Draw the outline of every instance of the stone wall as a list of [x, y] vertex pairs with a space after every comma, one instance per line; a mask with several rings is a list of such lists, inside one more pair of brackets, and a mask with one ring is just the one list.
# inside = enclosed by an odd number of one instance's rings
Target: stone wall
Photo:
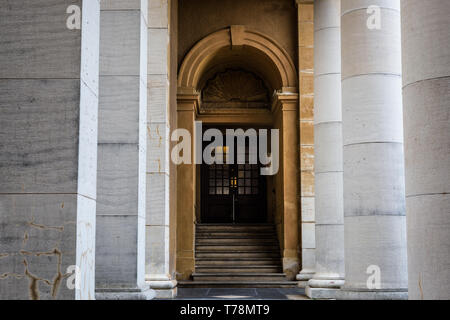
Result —
[[314, 174], [314, 5], [309, 1], [299, 1], [298, 6], [298, 41], [299, 63], [300, 121], [300, 167], [301, 171], [300, 178], [301, 198], [300, 196], [301, 210], [300, 228], [301, 242], [301, 273], [298, 277], [302, 286], [307, 284], [303, 281], [310, 279], [314, 273], [315, 263], [315, 200], [314, 183], [315, 179]]
[[146, 166], [147, 62], [147, 0], [135, 3], [112, 1], [103, 1], [101, 5], [100, 60], [99, 140], [98, 145], [99, 156], [98, 163], [98, 194], [96, 248], [96, 291], [143, 288], [144, 284], [145, 252], [146, 186]]
[[[0, 100], [0, 299], [94, 299], [96, 195], [98, 84], [99, 27], [99, 1], [23, 0], [4, 3], [0, 6]], [[66, 12], [69, 5], [76, 5], [82, 12], [82, 30], [67, 28], [66, 21], [69, 16]], [[72, 271], [79, 271], [79, 287], [70, 287]]]
[[178, 60], [179, 66], [182, 61], [193, 45], [205, 37], [214, 32], [232, 25], [246, 25], [248, 28], [259, 31], [275, 39], [287, 50], [293, 61], [297, 61], [297, 43], [296, 38], [297, 30], [297, 18], [294, 0], [248, 0], [244, 1], [224, 0], [181, 0], [179, 3], [179, 32], [178, 37], [179, 41]]

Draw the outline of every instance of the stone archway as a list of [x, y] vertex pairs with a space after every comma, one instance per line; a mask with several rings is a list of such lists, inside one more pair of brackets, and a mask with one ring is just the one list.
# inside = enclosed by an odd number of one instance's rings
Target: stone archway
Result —
[[259, 59], [260, 67], [270, 70], [266, 74], [266, 78], [270, 78], [274, 84], [274, 88], [283, 92], [297, 92], [297, 84], [298, 80], [295, 66], [292, 60], [287, 53], [276, 41], [265, 35], [259, 32], [248, 29], [245, 26], [237, 25], [216, 32], [206, 37], [197, 43], [185, 57], [181, 66], [178, 77], [178, 87], [183, 90], [188, 89], [197, 89], [202, 77], [206, 72], [211, 63], [221, 49], [226, 48], [234, 48], [245, 47], [252, 48], [266, 58], [263, 63], [263, 59]]
[[[283, 270], [292, 280], [299, 271], [299, 173], [298, 94], [297, 75], [294, 63], [285, 50], [275, 41], [262, 33], [248, 29], [244, 26], [232, 26], [211, 34], [197, 43], [185, 57], [179, 71], [177, 100], [178, 128], [185, 128], [192, 134], [194, 151], [196, 138], [195, 121], [208, 121], [212, 123], [267, 124], [280, 130], [280, 169], [275, 178], [277, 187], [276, 206], [280, 222], [277, 226], [283, 260]], [[241, 67], [256, 74], [265, 81], [268, 88], [274, 93], [270, 106], [265, 113], [251, 114], [248, 110], [231, 114], [221, 115], [219, 120], [214, 114], [201, 113], [202, 105], [200, 93], [207, 80], [216, 74], [231, 67]], [[195, 164], [181, 164], [177, 171], [177, 200], [179, 204], [177, 214], [177, 272], [180, 280], [188, 280], [195, 268], [195, 229], [197, 198], [197, 170]]]

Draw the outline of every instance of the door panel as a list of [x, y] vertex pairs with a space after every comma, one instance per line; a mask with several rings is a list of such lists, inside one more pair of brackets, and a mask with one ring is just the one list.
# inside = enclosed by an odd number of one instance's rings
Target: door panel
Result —
[[237, 172], [238, 184], [238, 188], [234, 191], [236, 195], [235, 197], [236, 203], [235, 207], [236, 209], [236, 222], [244, 223], [245, 222], [265, 222], [266, 218], [265, 210], [266, 204], [266, 200], [265, 193], [266, 189], [264, 184], [265, 180], [260, 174], [260, 166], [255, 164], [236, 165]]
[[202, 205], [202, 222], [215, 223], [227, 223], [232, 222], [232, 194], [230, 188], [230, 165], [214, 165], [202, 165]]
[[[203, 164], [201, 167], [201, 196], [202, 210], [201, 219], [203, 223], [251, 223], [266, 222], [267, 218], [266, 211], [266, 181], [265, 177], [260, 175], [260, 165], [256, 164], [249, 164], [248, 146], [246, 146], [246, 164], [237, 164], [237, 151], [235, 154], [234, 164], [217, 164], [209, 165]], [[223, 156], [225, 161], [228, 155], [224, 152]], [[226, 148], [220, 148], [220, 152], [226, 151]]]

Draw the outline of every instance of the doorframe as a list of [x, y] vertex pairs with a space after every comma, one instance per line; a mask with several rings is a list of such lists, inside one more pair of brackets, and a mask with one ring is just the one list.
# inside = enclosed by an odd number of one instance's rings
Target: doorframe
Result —
[[[206, 201], [203, 197], [203, 193], [207, 191], [204, 188], [203, 184], [206, 180], [203, 175], [204, 175], [203, 168], [207, 165], [201, 164], [196, 167], [197, 172], [196, 177], [197, 181], [196, 196], [196, 205], [197, 209], [196, 216], [196, 224], [204, 223], [204, 206]], [[224, 145], [226, 144], [226, 140], [225, 129], [242, 129], [245, 131], [248, 129], [254, 129], [258, 131], [260, 129], [265, 129], [270, 130], [274, 126], [270, 125], [264, 125], [251, 123], [249, 122], [245, 124], [234, 123], [230, 124], [222, 123], [216, 122], [218, 123], [212, 122], [214, 123], [203, 123], [203, 133], [207, 130], [211, 128], [218, 129], [222, 131], [224, 138]], [[268, 202], [269, 196], [268, 181], [267, 181], [270, 177], [266, 176], [262, 176], [260, 179], [264, 188], [265, 194], [264, 199], [266, 202], [263, 208], [265, 217], [264, 222], [254, 222], [257, 223], [265, 223], [269, 222], [269, 208], [270, 206]], [[215, 116], [219, 119], [224, 115], [219, 116]]]
[[[281, 219], [277, 228], [283, 260], [283, 269], [289, 279], [294, 279], [299, 270], [301, 247], [299, 240], [300, 226], [300, 151], [298, 75], [293, 61], [285, 49], [274, 38], [243, 25], [234, 25], [212, 33], [196, 43], [184, 58], [178, 71], [177, 115], [178, 128], [187, 129], [195, 141], [195, 121], [200, 120], [206, 123], [210, 115], [199, 115], [200, 95], [198, 90], [203, 76], [213, 67], [214, 59], [223, 48], [238, 48], [247, 47], [267, 58], [258, 60], [254, 67], [271, 86], [274, 91], [271, 110], [266, 110], [261, 113], [254, 113], [250, 110], [243, 114], [220, 115], [221, 122], [232, 123], [250, 123], [254, 126], [256, 122], [274, 124], [274, 128], [280, 129], [281, 144], [280, 142], [280, 169], [276, 178], [277, 200], [276, 207]], [[189, 280], [195, 269], [195, 234], [196, 208], [196, 165], [190, 164], [177, 166], [177, 248], [177, 272], [179, 280]], [[195, 142], [191, 146], [195, 151]]]
[[[255, 122], [250, 113], [232, 116], [235, 122], [227, 121], [230, 125], [262, 125], [267, 123], [269, 119], [274, 128], [280, 130], [280, 165], [279, 172], [275, 175], [276, 205], [276, 213], [278, 217], [275, 222], [283, 259], [283, 270], [289, 279], [294, 279], [298, 275], [301, 250], [300, 237], [300, 178], [299, 139], [298, 94], [294, 93], [275, 93], [270, 114], [263, 123]], [[195, 127], [195, 121], [205, 119], [199, 113], [200, 94], [193, 89], [189, 95], [184, 89], [178, 96], [177, 114], [178, 118], [178, 128], [187, 129], [191, 134], [193, 140], [192, 147], [192, 164], [182, 164], [177, 167], [177, 199], [178, 203], [177, 218], [177, 228], [177, 272], [180, 280], [188, 280], [195, 269], [195, 226], [199, 212], [198, 194], [200, 165], [194, 164], [194, 156], [196, 136]], [[223, 115], [218, 115], [213, 118], [210, 114], [209, 119], [215, 118], [217, 121], [207, 121], [204, 125], [218, 124]]]

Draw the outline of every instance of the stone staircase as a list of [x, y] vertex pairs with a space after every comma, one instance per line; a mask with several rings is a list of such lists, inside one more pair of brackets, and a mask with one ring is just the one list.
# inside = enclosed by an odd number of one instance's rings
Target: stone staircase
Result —
[[192, 281], [179, 281], [179, 287], [188, 287], [259, 288], [282, 287], [296, 287], [297, 281], [288, 281], [283, 273], [279, 246], [275, 228], [273, 224], [198, 224], [196, 228], [196, 263]]

